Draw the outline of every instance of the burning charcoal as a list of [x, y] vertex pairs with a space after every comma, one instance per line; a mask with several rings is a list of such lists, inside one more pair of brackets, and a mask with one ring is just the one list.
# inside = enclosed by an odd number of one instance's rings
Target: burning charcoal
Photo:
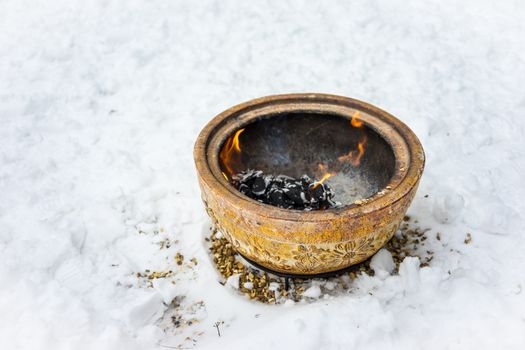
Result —
[[265, 179], [261, 176], [257, 176], [254, 180], [252, 186], [252, 193], [257, 196], [264, 194], [266, 190], [266, 184]]
[[290, 209], [309, 210], [326, 209], [338, 206], [332, 199], [334, 195], [333, 191], [327, 184], [314, 182], [309, 176], [305, 175], [298, 179], [293, 178], [285, 175], [265, 175], [262, 171], [248, 170], [233, 176], [232, 180], [232, 184], [242, 193], [251, 198], [261, 202], [283, 208]]
[[287, 207], [285, 200], [284, 194], [282, 190], [275, 189], [271, 189], [269, 193], [266, 200], [260, 200], [263, 202], [267, 204], [269, 204], [280, 207]]
[[[286, 197], [290, 199], [295, 205], [305, 205], [306, 203], [302, 186], [295, 184], [288, 186], [285, 190]], [[303, 196], [300, 195], [303, 194]]]
[[315, 182], [307, 175], [303, 175], [300, 179], [301, 183], [302, 186], [306, 188], [307, 188], [312, 184]]
[[327, 191], [324, 184], [316, 185], [315, 184], [309, 188], [312, 198], [312, 200], [319, 201], [325, 200], [327, 195]]
[[333, 194], [333, 190], [325, 184], [315, 184], [310, 187], [310, 191], [312, 198], [312, 205], [319, 209], [324, 209], [332, 207], [336, 205], [332, 200]]
[[249, 187], [245, 184], [240, 184], [238, 188], [238, 190], [244, 194], [249, 195], [247, 194], [251, 192], [251, 191]]

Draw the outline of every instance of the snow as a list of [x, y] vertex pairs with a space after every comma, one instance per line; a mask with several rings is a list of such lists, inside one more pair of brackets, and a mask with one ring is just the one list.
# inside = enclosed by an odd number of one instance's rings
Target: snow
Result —
[[387, 277], [393, 272], [395, 268], [395, 264], [393, 260], [392, 255], [388, 250], [384, 249], [380, 249], [372, 258], [370, 262], [370, 266], [374, 271], [374, 275], [381, 279], [385, 279]]
[[418, 289], [421, 282], [420, 279], [420, 263], [419, 258], [415, 257], [406, 257], [399, 267], [399, 275], [401, 278], [401, 283], [405, 291], [410, 292], [416, 291]]
[[[525, 79], [525, 7], [522, 1], [336, 1], [331, 2], [277, 1], [250, 2], [218, 1], [48, 1], [4, 0], [0, 7], [0, 341], [4, 349], [142, 349], [174, 347], [220, 349], [260, 348], [325, 349], [355, 348], [438, 349], [521, 348], [525, 342], [524, 189], [522, 182], [525, 165], [525, 99], [522, 86]], [[421, 139], [427, 155], [426, 170], [409, 214], [442, 240], [429, 239], [427, 245], [435, 257], [426, 268], [415, 258], [406, 258], [397, 274], [370, 277], [360, 274], [351, 290], [337, 296], [275, 306], [252, 302], [233, 289], [223, 287], [203, 241], [209, 233], [209, 222], [201, 202], [191, 151], [198, 132], [213, 116], [235, 104], [271, 93], [315, 91], [355, 97], [377, 105], [405, 121]], [[164, 281], [136, 276], [147, 271], [173, 271]], [[177, 252], [185, 256], [180, 266], [173, 260]], [[467, 233], [472, 234], [472, 242], [464, 244]]]
[[253, 289], [253, 283], [251, 282], [246, 282], [243, 284], [244, 288], [245, 288], [249, 290]]
[[239, 279], [240, 275], [238, 274], [234, 274], [228, 278], [225, 285], [226, 285], [234, 289], [239, 289]]
[[319, 298], [322, 294], [320, 286], [316, 285], [313, 285], [304, 291], [303, 296], [309, 298]]

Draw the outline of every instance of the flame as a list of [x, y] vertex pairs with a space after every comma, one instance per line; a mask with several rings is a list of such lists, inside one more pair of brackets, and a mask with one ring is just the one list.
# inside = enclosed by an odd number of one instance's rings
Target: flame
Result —
[[313, 190], [325, 182], [325, 181], [333, 176], [334, 176], [338, 173], [334, 173], [328, 172], [326, 170], [326, 166], [322, 163], [318, 164], [318, 166], [319, 170], [323, 173], [323, 175], [320, 180], [316, 181], [312, 187], [311, 186], [311, 190]]
[[240, 134], [245, 130], [244, 128], [239, 130], [238, 130], [233, 138], [232, 144], [232, 148], [233, 148], [238, 152], [242, 151], [241, 150], [239, 140], [239, 138]]
[[351, 150], [348, 154], [338, 157], [339, 162], [348, 162], [354, 166], [359, 166], [362, 158], [364, 154], [367, 141], [367, 135], [362, 128], [364, 123], [360, 120], [356, 118], [361, 117], [359, 112], [355, 112], [350, 122], [352, 126], [361, 129], [361, 136], [358, 142], [357, 146], [357, 150]]
[[354, 127], [358, 128], [362, 127], [363, 123], [363, 122], [356, 118], [360, 117], [360, 113], [359, 112], [355, 112], [351, 119], [351, 125]]
[[323, 184], [326, 180], [335, 175], [337, 174], [335, 173], [325, 173], [322, 178], [314, 183], [314, 184], [311, 188], [311, 190], [313, 190], [319, 186], [319, 185]]
[[228, 174], [222, 171], [223, 176], [229, 181], [228, 175], [229, 173], [230, 177], [233, 173], [233, 168], [235, 164], [240, 161], [241, 151], [239, 137], [245, 129], [244, 128], [237, 130], [234, 136], [230, 136], [226, 141], [221, 150], [219, 156], [225, 169]]
[[[345, 155], [338, 157], [338, 162], [347, 162], [354, 166], [359, 166], [362, 158], [364, 154], [367, 141], [367, 135], [363, 128], [364, 124], [359, 118], [361, 116], [359, 112], [355, 112], [352, 117], [350, 123], [352, 127], [360, 129], [361, 135], [357, 145], [357, 149], [349, 152]], [[321, 172], [322, 176], [320, 180], [315, 182], [312, 188], [313, 190], [320, 185], [333, 176], [338, 174], [335, 172], [330, 172], [326, 171], [326, 166], [321, 163], [318, 166]]]

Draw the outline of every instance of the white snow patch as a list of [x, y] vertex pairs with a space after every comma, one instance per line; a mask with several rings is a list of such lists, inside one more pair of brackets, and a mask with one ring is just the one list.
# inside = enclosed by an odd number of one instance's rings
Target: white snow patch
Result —
[[149, 292], [144, 294], [126, 306], [126, 312], [123, 316], [126, 323], [132, 327], [141, 327], [157, 320], [162, 314], [165, 308], [162, 298], [160, 293], [154, 292]]
[[162, 298], [163, 302], [168, 306], [172, 301], [178, 294], [180, 290], [176, 286], [171, 280], [164, 278], [159, 278], [153, 280], [152, 284], [155, 290], [159, 293]]
[[374, 270], [375, 276], [381, 279], [385, 279], [387, 277], [393, 272], [395, 268], [395, 264], [391, 254], [388, 250], [383, 248], [376, 253], [372, 258], [370, 262], [370, 267]]
[[415, 257], [406, 257], [400, 265], [399, 268], [399, 275], [401, 276], [401, 280], [405, 290], [408, 292], [413, 292], [417, 290], [419, 286], [420, 282], [419, 268], [420, 264], [419, 258]]
[[453, 189], [450, 188], [445, 192], [437, 195], [434, 200], [433, 212], [434, 218], [438, 221], [442, 223], [450, 223], [455, 222], [456, 218], [460, 216], [465, 204], [464, 198], [460, 195], [455, 193]]
[[235, 275], [231, 275], [226, 281], [226, 285], [234, 289], [239, 289], [239, 282], [240, 274], [233, 274]]
[[314, 298], [315, 299], [320, 297], [322, 293], [321, 290], [321, 288], [317, 285], [312, 285], [301, 294], [305, 297], [312, 298]]
[[280, 286], [279, 287], [279, 283], [275, 282], [271, 282], [269, 285], [268, 289], [271, 291], [275, 291], [274, 292], [278, 290]]

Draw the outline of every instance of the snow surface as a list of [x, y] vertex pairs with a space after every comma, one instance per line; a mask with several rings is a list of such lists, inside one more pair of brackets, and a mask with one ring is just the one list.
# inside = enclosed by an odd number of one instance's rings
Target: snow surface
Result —
[[[305, 2], [301, 1], [69, 1], [4, 0], [0, 4], [0, 337], [1, 349], [128, 349], [184, 347], [219, 348], [362, 349], [386, 348], [409, 349], [523, 349], [525, 338], [524, 188], [525, 154], [525, 3], [521, 1], [420, 1], [410, 0]], [[357, 278], [353, 291], [341, 296], [275, 306], [253, 303], [221, 284], [203, 243], [209, 223], [200, 200], [191, 150], [198, 132], [214, 115], [235, 104], [268, 94], [309, 91], [346, 95], [374, 103], [404, 120], [419, 135], [428, 156], [424, 180], [408, 213], [442, 239], [428, 241], [435, 255], [429, 267], [420, 268], [418, 258], [406, 258], [398, 275]], [[170, 279], [154, 281], [152, 287], [134, 274], [146, 271], [174, 270]], [[172, 258], [178, 251], [186, 256], [179, 267]], [[174, 240], [168, 249], [158, 249], [163, 240]], [[194, 268], [186, 267], [191, 256], [199, 262]], [[172, 318], [184, 323], [185, 327], [173, 328]], [[472, 243], [464, 244], [467, 232], [472, 234]], [[166, 306], [175, 297], [177, 310]]]

